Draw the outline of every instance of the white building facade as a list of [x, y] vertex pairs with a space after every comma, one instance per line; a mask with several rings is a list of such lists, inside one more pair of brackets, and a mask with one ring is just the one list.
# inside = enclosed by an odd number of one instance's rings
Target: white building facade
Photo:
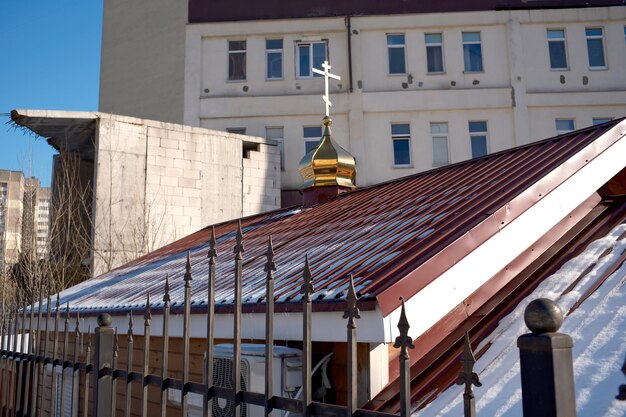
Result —
[[555, 9], [491, 10], [433, 13], [382, 14], [350, 16], [308, 17], [272, 19], [260, 15], [255, 19], [252, 10], [243, 21], [234, 11], [230, 19], [223, 10], [205, 21], [200, 1], [191, 1], [185, 48], [184, 124], [271, 138], [281, 142], [283, 205], [290, 203], [289, 191], [301, 188], [297, 162], [320, 140], [323, 81], [310, 71], [327, 58], [342, 81], [331, 81], [333, 138], [356, 157], [360, 187], [498, 151], [626, 115], [626, 7], [620, 6], [578, 7]]

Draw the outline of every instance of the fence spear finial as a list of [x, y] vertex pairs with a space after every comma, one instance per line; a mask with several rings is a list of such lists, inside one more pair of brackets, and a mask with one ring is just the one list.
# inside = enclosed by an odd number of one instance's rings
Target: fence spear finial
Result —
[[170, 295], [169, 276], [170, 275], [166, 273], [164, 290], [163, 301], [165, 307], [168, 307], [171, 300]]
[[400, 356], [407, 356], [408, 354], [407, 348], [414, 348], [413, 340], [409, 335], [408, 337], [408, 332], [410, 325], [406, 316], [405, 307], [405, 303], [403, 297], [400, 297], [401, 303], [401, 309], [400, 318], [398, 323], [398, 327], [400, 334], [396, 339], [394, 345], [395, 348], [401, 348]]
[[147, 299], [145, 307], [144, 320], [144, 324], [147, 326], [151, 325], [150, 324], [151, 316], [151, 312], [150, 295], [148, 291], [147, 295]]
[[215, 228], [214, 224], [211, 228], [211, 236], [209, 242], [209, 249], [207, 257], [209, 258], [209, 264], [211, 265], [215, 265], [216, 261], [217, 254], [216, 247]]
[[483, 384], [479, 381], [479, 376], [472, 370], [476, 361], [472, 350], [468, 333], [466, 331], [464, 338], [464, 349], [461, 358], [461, 363], [463, 368], [456, 381], [457, 386], [465, 384], [465, 388], [463, 396], [464, 398], [464, 413], [465, 417], [476, 417], [475, 404], [475, 397], [472, 389], [472, 385], [479, 387]]
[[305, 261], [303, 273], [303, 284], [301, 288], [301, 292], [305, 301], [311, 301], [311, 296], [314, 291], [314, 289], [311, 278], [311, 273], [308, 258], [308, 254], [305, 254]]
[[273, 272], [277, 270], [274, 260], [274, 256], [275, 254], [273, 248], [273, 242], [270, 234], [268, 242], [268, 247], [266, 253], [267, 262], [264, 267], [264, 271], [266, 272], [266, 280], [274, 280]]
[[237, 260], [241, 260], [243, 257], [243, 252], [245, 251], [245, 247], [243, 241], [243, 236], [242, 229], [241, 220], [238, 220], [238, 225], [236, 235], [236, 244], [234, 248], [234, 252]]
[[347, 307], [344, 313], [343, 318], [349, 318], [348, 325], [351, 328], [356, 328], [355, 319], [360, 319], [360, 311], [357, 305], [357, 295], [354, 286], [353, 274], [349, 274], [349, 284], [347, 296]]
[[184, 279], [185, 284], [186, 288], [191, 286], [192, 276], [191, 272], [192, 268], [191, 269], [190, 251], [188, 251], [187, 254], [185, 270]]

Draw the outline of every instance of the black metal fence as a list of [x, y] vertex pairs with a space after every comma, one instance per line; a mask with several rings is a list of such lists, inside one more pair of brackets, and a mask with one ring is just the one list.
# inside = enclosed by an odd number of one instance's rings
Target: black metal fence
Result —
[[[2, 324], [0, 334], [0, 417], [34, 416], [39, 417], [109, 417], [117, 415], [146, 417], [157, 410], [148, 406], [151, 386], [154, 403], [154, 391], [158, 391], [158, 413], [163, 417], [173, 413], [185, 417], [189, 415], [189, 400], [191, 393], [202, 397], [202, 416], [214, 417], [213, 403], [224, 399], [230, 402], [229, 414], [235, 417], [243, 417], [249, 404], [262, 407], [265, 415], [278, 416], [282, 411], [303, 416], [340, 416], [381, 417], [393, 414], [358, 409], [357, 358], [357, 320], [361, 317], [351, 276], [344, 315], [346, 320], [347, 398], [345, 406], [324, 403], [312, 400], [312, 344], [311, 327], [313, 286], [308, 261], [305, 257], [302, 286], [302, 385], [300, 398], [282, 396], [273, 390], [274, 332], [274, 253], [270, 237], [266, 254], [265, 357], [265, 385], [263, 393], [251, 391], [241, 384], [242, 265], [244, 246], [240, 226], [235, 244], [233, 340], [230, 385], [214, 381], [214, 344], [215, 312], [214, 297], [216, 257], [214, 232], [210, 239], [206, 321], [206, 338], [201, 382], [190, 381], [190, 335], [192, 268], [188, 255], [184, 279], [184, 294], [181, 367], [170, 367], [170, 288], [167, 278], [163, 290], [161, 345], [153, 347], [160, 355], [158, 368], [150, 367], [152, 310], [149, 295], [144, 307], [142, 346], [135, 346], [132, 315], [129, 321], [125, 342], [126, 354], [125, 366], [118, 366], [120, 349], [118, 335], [108, 314], [100, 315], [94, 333], [82, 328], [78, 313], [72, 313], [69, 304], [61, 307], [58, 295], [54, 311], [48, 295], [46, 311], [23, 306]], [[400, 350], [399, 367], [400, 416], [408, 417], [411, 413], [410, 370], [409, 349], [413, 347], [412, 339], [408, 336], [409, 325], [402, 300], [399, 334], [393, 346]], [[546, 375], [530, 375], [534, 372], [524, 366], [524, 343], [530, 346], [526, 356], [537, 367], [537, 360], [559, 361], [565, 369], [557, 378], [574, 378], [566, 372], [571, 365], [571, 353], [555, 359], [549, 343], [536, 357], [529, 351], [537, 349], [537, 338], [545, 336], [524, 335], [526, 342], [518, 342], [522, 353], [522, 383], [525, 396], [525, 379], [531, 381], [546, 379]], [[457, 383], [465, 385], [464, 399], [466, 416], [476, 416], [472, 386], [481, 386], [478, 377], [473, 371], [474, 359], [469, 339], [466, 335], [464, 352], [461, 358], [463, 369]], [[174, 411], [168, 399], [168, 389], [180, 393], [180, 406]], [[136, 352], [140, 353], [141, 363], [134, 364]], [[525, 416], [535, 415], [528, 412], [524, 403]], [[568, 400], [574, 404], [573, 392]], [[39, 307], [44, 302], [40, 294]]]

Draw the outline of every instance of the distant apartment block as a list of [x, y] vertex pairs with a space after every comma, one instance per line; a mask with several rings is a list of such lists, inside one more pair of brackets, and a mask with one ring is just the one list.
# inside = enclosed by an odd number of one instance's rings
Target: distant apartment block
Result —
[[2, 271], [18, 261], [20, 254], [29, 251], [35, 251], [37, 257], [42, 258], [46, 252], [48, 231], [50, 220], [50, 189], [39, 185], [39, 180], [35, 178], [25, 178], [22, 172], [18, 171], [0, 170], [0, 267]]

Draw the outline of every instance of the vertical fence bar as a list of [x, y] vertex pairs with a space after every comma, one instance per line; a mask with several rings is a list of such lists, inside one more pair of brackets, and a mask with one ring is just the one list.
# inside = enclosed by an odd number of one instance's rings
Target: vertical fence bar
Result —
[[473, 368], [476, 361], [472, 351], [469, 336], [469, 335], [466, 331], [464, 339], [464, 349], [461, 358], [461, 363], [463, 368], [456, 382], [457, 385], [465, 385], [463, 397], [464, 399], [464, 417], [476, 417], [475, 400], [475, 396], [472, 389], [472, 385], [479, 387], [482, 385], [477, 374], [473, 372]]
[[50, 293], [47, 294], [46, 317], [46, 326], [44, 335], [43, 352], [42, 356], [43, 356], [41, 377], [42, 381], [41, 396], [41, 403], [38, 412], [38, 417], [41, 417], [44, 408], [45, 398], [46, 376], [46, 367], [48, 362], [46, 358], [49, 358], [48, 352], [49, 338], [50, 323], [51, 315], [51, 298]]
[[234, 345], [233, 356], [233, 364], [232, 368], [233, 374], [233, 397], [234, 413], [233, 417], [241, 417], [241, 407], [239, 403], [239, 395], [241, 391], [241, 335], [242, 291], [242, 273], [244, 246], [241, 222], [239, 220], [236, 237], [236, 244], [234, 248], [235, 260], [235, 277], [234, 298], [233, 302], [234, 306], [234, 316], [233, 341]]
[[8, 415], [14, 414], [16, 405], [15, 398], [15, 394], [17, 378], [18, 366], [17, 368], [18, 346], [18, 339], [19, 331], [18, 327], [19, 315], [19, 307], [16, 303], [16, 308], [14, 320], [13, 338], [12, 345], [12, 351], [11, 376], [9, 396], [10, 396], [9, 400], [11, 403]]
[[66, 363], [68, 358], [69, 334], [69, 302], [67, 302], [64, 324], [63, 356], [61, 371], [60, 404], [60, 415], [64, 415], [66, 397], [65, 392], [66, 370]]
[[143, 359], [142, 382], [141, 417], [147, 417], [148, 385], [149, 360], [150, 338], [151, 312], [150, 296], [148, 292], [147, 294], [146, 307], [144, 317], [144, 334]]
[[35, 291], [31, 297], [30, 304], [29, 324], [28, 341], [28, 349], [24, 352], [28, 354], [26, 362], [25, 377], [25, 391], [23, 401], [23, 409], [26, 416], [31, 416], [32, 410], [33, 400], [36, 396], [35, 391], [34, 378], [36, 370], [36, 345], [34, 327], [35, 320], [34, 309], [36, 295]]
[[4, 359], [4, 377], [2, 381], [2, 416], [7, 417], [8, 415], [9, 401], [10, 391], [8, 391], [9, 385], [9, 378], [13, 378], [10, 374], [10, 367], [11, 363], [9, 359], [9, 353], [11, 349], [10, 344], [12, 322], [11, 318], [12, 314], [8, 312], [8, 318], [5, 330], [5, 334], [6, 340], [4, 343], [4, 348], [5, 352]]
[[[112, 370], [115, 375], [115, 373], [118, 368], [118, 358], [119, 352], [118, 337], [117, 326], [114, 330], [114, 341], [112, 361]], [[115, 417], [116, 413], [117, 405], [117, 377], [114, 375], [112, 377], [112, 392], [111, 409], [111, 413], [112, 417]]]
[[[111, 405], [112, 397], [112, 373], [110, 368], [112, 363], [114, 330], [111, 326], [112, 320], [111, 316], [107, 313], [103, 313], [97, 317], [98, 326], [95, 330], [94, 365], [93, 366], [94, 379], [93, 390], [93, 399], [92, 417], [112, 417]], [[105, 372], [108, 367], [109, 372]]]
[[89, 387], [90, 377], [93, 373], [90, 374], [89, 370], [91, 358], [91, 336], [90, 327], [88, 327], [87, 334], [87, 344], [85, 348], [85, 369], [84, 374], [85, 380], [84, 384], [83, 401], [83, 417], [88, 417], [88, 405], [89, 401], [88, 397], [89, 393]]
[[183, 358], [182, 381], [183, 385], [181, 393], [181, 409], [182, 417], [187, 417], [188, 413], [188, 402], [187, 393], [189, 378], [189, 336], [191, 293], [191, 284], [192, 280], [190, 254], [188, 251], [187, 256], [184, 278], [184, 307], [183, 330]]
[[125, 390], [125, 417], [130, 417], [131, 413], [132, 395], [132, 383], [133, 361], [133, 351], [134, 347], [133, 330], [133, 320], [132, 309], [129, 313], [129, 318], [127, 336], [127, 359], [126, 368], [127, 374]]
[[273, 371], [274, 319], [274, 279], [273, 272], [277, 270], [274, 260], [274, 254], [272, 238], [270, 234], [266, 253], [267, 261], [263, 270], [266, 272], [266, 304], [265, 327], [265, 356], [266, 360], [265, 365], [265, 415], [269, 416], [272, 410], [270, 400], [273, 395]]
[[303, 393], [302, 402], [302, 417], [310, 417], [310, 405], [312, 401], [311, 371], [312, 359], [311, 326], [312, 304], [311, 296], [314, 291], [308, 257], [306, 254], [303, 274], [303, 283], [301, 290], [303, 295], [302, 299], [303, 321], [303, 332], [302, 339], [303, 343], [302, 386]]
[[71, 417], [77, 415], [78, 409], [78, 402], [79, 382], [80, 368], [78, 364], [79, 358], [80, 336], [81, 338], [80, 329], [80, 319], [78, 311], [76, 314], [75, 331], [74, 339], [73, 372], [72, 384], [71, 407]]
[[56, 363], [58, 356], [58, 333], [60, 317], [60, 296], [58, 293], [57, 296], [55, 310], [54, 326], [53, 343], [52, 366], [51, 373], [51, 378], [52, 382], [50, 386], [51, 412], [55, 412], [57, 404], [56, 399], [56, 395], [58, 380], [56, 377]]
[[357, 297], [354, 285], [352, 273], [349, 277], [349, 285], [347, 297], [347, 307], [342, 318], [348, 318], [347, 331], [347, 351], [348, 373], [347, 377], [348, 383], [348, 397], [346, 413], [347, 417], [351, 417], [357, 409], [358, 402], [357, 381], [357, 345], [356, 324], [355, 320], [360, 318], [360, 312], [357, 306]]
[[214, 291], [217, 253], [216, 248], [215, 229], [212, 225], [211, 236], [209, 243], [209, 250], [207, 255], [209, 264], [207, 288], [207, 309], [206, 318], [207, 322], [206, 337], [205, 372], [205, 383], [207, 394], [203, 406], [203, 415], [206, 417], [212, 417], [213, 394], [209, 395], [209, 390], [213, 385], [213, 360], [214, 316], [214, 306], [215, 308]]
[[[5, 370], [6, 360], [4, 359], [6, 354], [5, 343], [5, 333], [6, 329], [5, 320], [5, 315], [3, 310], [0, 320], [0, 374], [0, 392], [3, 392], [7, 381], [8, 381], [8, 376]], [[0, 415], [2, 417], [4, 408], [5, 396], [4, 394], [1, 394], [0, 399]], [[4, 294], [3, 292], [2, 297], [2, 303], [4, 299]], [[2, 290], [4, 293], [4, 286], [3, 285]], [[4, 303], [2, 308], [4, 311]]]
[[161, 375], [162, 379], [160, 405], [160, 417], [166, 417], [167, 397], [168, 390], [167, 387], [168, 370], [169, 362], [169, 326], [170, 304], [171, 299], [170, 297], [169, 278], [166, 274], [165, 286], [163, 300], [163, 309], [162, 338], [163, 336], [162, 345], [162, 366]]
[[25, 363], [24, 358], [25, 345], [26, 323], [26, 298], [25, 295], [22, 304], [22, 316], [20, 329], [18, 354], [19, 362], [17, 362], [16, 370], [17, 374], [16, 397], [15, 404], [16, 416], [20, 416], [24, 413], [23, 403], [25, 387], [24, 380], [24, 367]]
[[[34, 415], [40, 415], [40, 409], [43, 398], [42, 392], [39, 387], [41, 383], [43, 388], [43, 376], [43, 359], [45, 356], [41, 351], [41, 333], [42, 317], [43, 295], [43, 283], [39, 289], [39, 295], [36, 330], [35, 343], [35, 357], [33, 387], [34, 394], [32, 399], [33, 405]], [[40, 360], [37, 360], [37, 356], [39, 356]], [[41, 394], [41, 401], [40, 397]]]
[[401, 417], [406, 417], [410, 416], [411, 408], [410, 383], [410, 357], [408, 352], [408, 348], [414, 348], [412, 338], [408, 336], [408, 331], [410, 327], [409, 323], [407, 319], [405, 309], [404, 300], [401, 296], [400, 298], [402, 305], [398, 327], [400, 334], [395, 340], [394, 347], [401, 349], [399, 357], [400, 383], [400, 405], [401, 409], [400, 413]]

